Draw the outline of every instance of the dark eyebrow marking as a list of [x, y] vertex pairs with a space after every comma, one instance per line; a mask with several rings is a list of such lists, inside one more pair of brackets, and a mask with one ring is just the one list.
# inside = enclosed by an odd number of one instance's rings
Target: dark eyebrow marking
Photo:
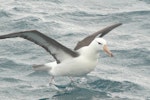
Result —
[[102, 44], [103, 43], [97, 42], [98, 44]]

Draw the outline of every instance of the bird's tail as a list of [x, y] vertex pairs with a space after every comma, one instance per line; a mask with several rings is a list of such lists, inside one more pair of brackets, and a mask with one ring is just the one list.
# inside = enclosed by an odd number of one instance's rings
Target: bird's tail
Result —
[[35, 71], [47, 71], [51, 70], [51, 67], [49, 66], [44, 65], [46, 64], [43, 64], [39, 65], [34, 65], [32, 66]]
[[56, 61], [54, 62], [52, 62], [44, 64], [38, 65], [34, 65], [32, 66], [35, 71], [49, 71], [53, 68], [51, 67], [55, 67], [57, 65]]

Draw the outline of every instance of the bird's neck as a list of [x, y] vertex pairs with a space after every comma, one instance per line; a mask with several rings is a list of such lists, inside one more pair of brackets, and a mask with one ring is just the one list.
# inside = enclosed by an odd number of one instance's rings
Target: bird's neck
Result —
[[84, 47], [79, 50], [79, 53], [83, 56], [91, 60], [97, 60], [99, 56], [99, 51], [97, 51], [87, 46], [88, 47]]

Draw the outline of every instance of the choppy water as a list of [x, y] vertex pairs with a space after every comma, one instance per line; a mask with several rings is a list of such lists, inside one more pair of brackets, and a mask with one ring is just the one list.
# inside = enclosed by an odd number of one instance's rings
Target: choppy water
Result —
[[[57, 91], [56, 87], [48, 86], [49, 76], [47, 73], [39, 72], [34, 72], [31, 67], [32, 64], [39, 63], [46, 63], [53, 60], [51, 56], [40, 47], [30, 42], [19, 38], [3, 40], [0, 41], [0, 100], [73, 100], [150, 100], [150, 30], [150, 0], [6, 0], [0, 0], [0, 35], [18, 31], [33, 29], [38, 30], [57, 40], [63, 44], [73, 49], [77, 42], [89, 34], [94, 32], [104, 27], [117, 22], [122, 22], [123, 25], [114, 30], [108, 35], [104, 37], [108, 42], [110, 48], [116, 57], [110, 58], [102, 51], [100, 51], [101, 55], [98, 65], [95, 70], [86, 77], [75, 79], [76, 83], [74, 85], [62, 86]], [[57, 82], [61, 84], [69, 82], [68, 78], [58, 78]]]

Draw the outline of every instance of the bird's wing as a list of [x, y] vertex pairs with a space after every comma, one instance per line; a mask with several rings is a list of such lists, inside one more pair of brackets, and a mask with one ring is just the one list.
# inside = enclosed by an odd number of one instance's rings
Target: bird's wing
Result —
[[36, 44], [42, 47], [52, 55], [57, 62], [57, 63], [61, 63], [62, 61], [73, 57], [77, 57], [78, 55], [78, 53], [64, 46], [58, 42], [51, 38], [45, 35], [38, 31], [34, 30], [29, 30], [31, 31], [25, 31], [12, 33], [5, 35], [1, 35], [0, 38], [1, 39], [9, 38], [20, 37], [28, 40], [35, 43]]
[[73, 49], [76, 50], [77, 50], [85, 46], [88, 46], [99, 34], [100, 36], [98, 37], [103, 37], [105, 35], [113, 29], [123, 24], [121, 23], [116, 23], [118, 24], [114, 24], [100, 30], [88, 36], [82, 40], [78, 42], [75, 48]]

